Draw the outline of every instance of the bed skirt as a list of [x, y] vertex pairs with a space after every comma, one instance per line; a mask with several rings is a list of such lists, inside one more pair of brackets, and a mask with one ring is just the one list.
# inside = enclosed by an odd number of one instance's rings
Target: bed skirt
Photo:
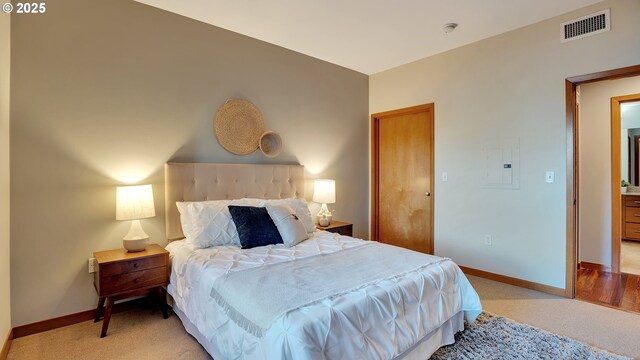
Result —
[[[410, 349], [393, 360], [427, 360], [436, 350], [445, 345], [449, 345], [455, 343], [454, 335], [458, 332], [464, 330], [464, 312], [460, 311], [446, 321], [437, 329], [433, 331], [424, 337]], [[218, 353], [217, 351], [207, 339], [186, 316], [173, 301], [170, 301], [174, 312], [181, 320], [187, 332], [195, 338], [215, 360], [223, 360], [225, 357]]]

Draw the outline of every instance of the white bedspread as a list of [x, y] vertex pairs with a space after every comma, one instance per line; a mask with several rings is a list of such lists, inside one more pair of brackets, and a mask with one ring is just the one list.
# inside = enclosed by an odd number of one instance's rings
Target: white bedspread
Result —
[[[450, 260], [439, 261], [427, 267], [408, 273], [404, 276], [382, 280], [339, 296], [332, 297], [289, 312], [277, 319], [262, 337], [256, 337], [235, 324], [210, 296], [213, 284], [219, 277], [232, 272], [322, 254], [326, 254], [361, 245], [361, 240], [325, 232], [316, 232], [312, 238], [291, 248], [275, 245], [245, 250], [230, 246], [193, 250], [182, 241], [173, 242], [166, 248], [171, 252], [172, 260], [171, 282], [168, 289], [178, 307], [207, 339], [216, 360], [237, 359], [392, 359], [403, 353], [425, 336], [462, 310], [468, 321], [473, 321], [481, 310], [478, 296], [458, 267]], [[431, 262], [427, 254], [424, 262]]]

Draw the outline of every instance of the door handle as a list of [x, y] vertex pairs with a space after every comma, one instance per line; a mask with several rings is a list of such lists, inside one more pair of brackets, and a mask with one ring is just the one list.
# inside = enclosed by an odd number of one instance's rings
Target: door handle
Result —
[[425, 192], [426, 197], [430, 197], [431, 195], [431, 193], [427, 191], [426, 194]]

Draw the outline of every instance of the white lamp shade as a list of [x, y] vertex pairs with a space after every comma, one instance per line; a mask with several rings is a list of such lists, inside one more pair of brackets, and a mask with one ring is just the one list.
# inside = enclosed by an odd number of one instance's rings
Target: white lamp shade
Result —
[[152, 185], [148, 185], [130, 186], [125, 186], [117, 187], [116, 196], [116, 220], [135, 220], [144, 218], [155, 217], [155, 211], [152, 188]]
[[314, 188], [313, 201], [318, 203], [325, 204], [336, 203], [335, 186], [335, 180], [327, 179], [317, 179], [314, 183]]

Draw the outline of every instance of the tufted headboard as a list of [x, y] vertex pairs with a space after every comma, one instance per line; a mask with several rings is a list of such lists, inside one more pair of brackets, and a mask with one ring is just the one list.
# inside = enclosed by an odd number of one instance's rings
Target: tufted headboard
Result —
[[184, 238], [180, 221], [180, 215], [175, 203], [182, 201], [198, 201], [251, 198], [273, 199], [299, 197], [304, 197], [304, 167], [299, 165], [227, 164], [184, 163], [166, 163], [165, 168], [165, 215], [167, 239], [171, 241]]

